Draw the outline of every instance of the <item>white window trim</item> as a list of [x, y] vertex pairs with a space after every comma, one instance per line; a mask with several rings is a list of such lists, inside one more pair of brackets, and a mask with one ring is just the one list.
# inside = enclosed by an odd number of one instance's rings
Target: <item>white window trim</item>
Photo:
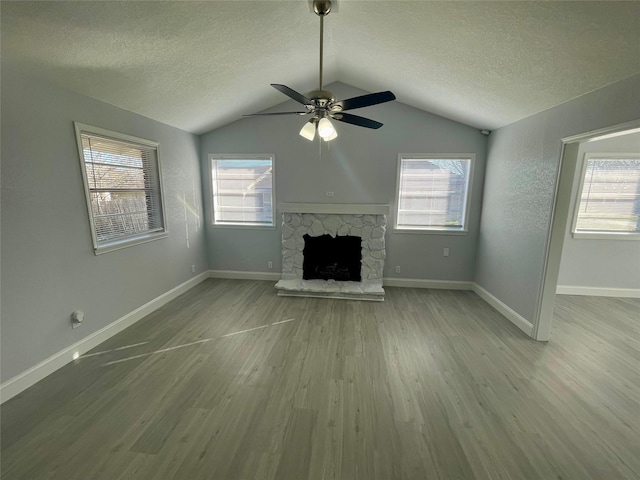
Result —
[[[397, 161], [395, 201], [393, 231], [396, 233], [440, 235], [468, 235], [468, 229], [469, 213], [471, 204], [472, 190], [476, 159], [475, 153], [458, 153], [424, 154], [399, 153]], [[466, 192], [465, 210], [462, 229], [451, 229], [435, 227], [412, 227], [410, 228], [398, 226], [398, 215], [400, 188], [400, 183], [401, 163], [403, 158], [420, 159], [459, 159], [470, 160], [470, 164], [467, 191]]]
[[584, 186], [584, 181], [586, 173], [588, 160], [592, 158], [637, 158], [639, 153], [608, 153], [588, 152], [584, 154], [580, 167], [580, 175], [578, 179], [578, 183], [577, 194], [574, 198], [574, 210], [570, 233], [574, 239], [599, 240], [627, 240], [640, 241], [640, 232], [615, 232], [593, 231], [576, 231], [579, 212], [580, 202]]
[[[160, 149], [159, 143], [125, 134], [77, 122], [74, 122], [79, 159], [83, 180], [83, 184], [93, 246], [95, 256], [129, 247], [142, 244], [168, 237], [168, 233], [165, 212]], [[157, 160], [160, 195], [161, 214], [163, 226], [161, 231], [141, 234], [129, 237], [116, 239], [99, 245], [96, 233], [95, 223], [92, 211], [91, 199], [85, 162], [81, 136], [83, 132], [138, 144], [155, 148]]]
[[[272, 230], [276, 229], [277, 208], [276, 197], [276, 175], [275, 154], [209, 154], [209, 170], [210, 202], [211, 214], [210, 223], [213, 228], [232, 229], [247, 229]], [[246, 223], [242, 224], [232, 223], [216, 223], [215, 218], [215, 201], [213, 180], [212, 176], [214, 160], [247, 160], [245, 159], [270, 160], [272, 165], [272, 225]]]

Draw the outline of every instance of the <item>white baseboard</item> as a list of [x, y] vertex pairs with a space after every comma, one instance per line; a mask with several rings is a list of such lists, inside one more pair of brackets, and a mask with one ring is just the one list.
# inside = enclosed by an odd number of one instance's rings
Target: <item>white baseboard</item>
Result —
[[481, 286], [473, 282], [473, 291], [481, 297], [485, 301], [529, 336], [532, 337], [533, 333], [533, 324], [527, 320]]
[[575, 286], [557, 285], [556, 294], [565, 295], [597, 296], [607, 297], [640, 298], [640, 289], [610, 288]]
[[434, 280], [401, 278], [393, 278], [387, 277], [383, 279], [383, 286], [396, 287], [419, 288], [443, 289], [454, 290], [472, 290], [473, 286], [473, 282], [457, 281]]
[[[473, 282], [457, 281], [431, 280], [403, 278], [383, 278], [383, 286], [399, 287], [420, 288], [446, 289], [453, 290], [472, 290], [473, 286]], [[259, 272], [224, 270], [209, 270], [209, 278], [233, 279], [262, 280], [279, 281], [282, 277], [282, 273]]]
[[209, 278], [234, 279], [257, 280], [271, 280], [276, 281], [281, 280], [282, 274], [280, 273], [241, 271], [219, 270], [209, 270], [208, 272]]
[[0, 385], [0, 404], [17, 395], [52, 373], [74, 360], [74, 355], [81, 355], [94, 348], [101, 343], [133, 324], [208, 278], [208, 271], [194, 277], [152, 300], [108, 325], [50, 357]]

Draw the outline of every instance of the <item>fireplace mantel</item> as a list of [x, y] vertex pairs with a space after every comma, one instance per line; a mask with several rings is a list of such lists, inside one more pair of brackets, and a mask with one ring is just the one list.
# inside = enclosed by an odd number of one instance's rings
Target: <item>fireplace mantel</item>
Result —
[[325, 214], [340, 214], [363, 215], [389, 215], [389, 205], [375, 204], [330, 204], [308, 203], [282, 203], [279, 207], [281, 213], [302, 213]]

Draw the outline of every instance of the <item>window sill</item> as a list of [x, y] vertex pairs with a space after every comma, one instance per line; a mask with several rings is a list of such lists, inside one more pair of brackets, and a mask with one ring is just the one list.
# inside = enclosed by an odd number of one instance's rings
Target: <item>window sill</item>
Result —
[[210, 225], [214, 228], [231, 229], [243, 229], [272, 230], [276, 230], [276, 224], [271, 225], [257, 224], [245, 224], [223, 223], [214, 223]]
[[640, 233], [632, 232], [622, 232], [618, 233], [610, 232], [572, 232], [571, 236], [575, 239], [600, 240], [623, 240], [640, 241]]
[[167, 231], [162, 232], [153, 233], [130, 238], [112, 241], [110, 242], [94, 248], [95, 255], [101, 255], [110, 252], [157, 240], [169, 237]]
[[424, 234], [447, 235], [467, 235], [469, 230], [452, 230], [446, 229], [424, 228], [406, 228], [394, 226], [393, 231], [394, 233], [403, 234]]

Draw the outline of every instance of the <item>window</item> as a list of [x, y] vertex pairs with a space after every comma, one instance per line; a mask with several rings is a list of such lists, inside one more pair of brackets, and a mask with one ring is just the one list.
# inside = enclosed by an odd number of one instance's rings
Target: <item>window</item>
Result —
[[572, 231], [574, 236], [586, 238], [590, 236], [601, 237], [605, 235], [627, 236], [640, 233], [640, 154], [613, 154], [587, 153], [584, 158], [581, 181], [581, 187], [578, 193]]
[[275, 226], [274, 191], [274, 166], [273, 155], [210, 155], [213, 203], [213, 224], [219, 226], [228, 226], [271, 227]]
[[431, 233], [465, 233], [467, 229], [467, 214], [470, 195], [469, 191], [475, 157], [473, 154], [457, 155], [422, 155], [400, 154], [398, 164], [395, 229], [411, 231], [427, 231]]
[[98, 254], [132, 245], [166, 237], [158, 143], [82, 124], [75, 123], [76, 134], [93, 240], [94, 252]]

